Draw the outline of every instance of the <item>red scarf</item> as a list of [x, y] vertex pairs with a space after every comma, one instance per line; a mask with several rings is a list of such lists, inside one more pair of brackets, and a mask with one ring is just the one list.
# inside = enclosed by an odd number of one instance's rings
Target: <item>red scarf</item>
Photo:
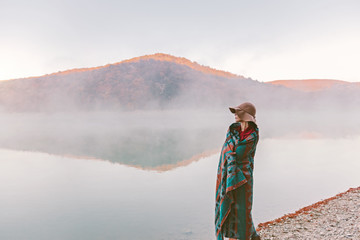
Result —
[[250, 123], [249, 123], [247, 128], [243, 131], [241, 129], [241, 125], [239, 125], [239, 127], [237, 129], [240, 135], [240, 140], [242, 140], [246, 138], [248, 136], [253, 132], [255, 131], [255, 130], [252, 124]]

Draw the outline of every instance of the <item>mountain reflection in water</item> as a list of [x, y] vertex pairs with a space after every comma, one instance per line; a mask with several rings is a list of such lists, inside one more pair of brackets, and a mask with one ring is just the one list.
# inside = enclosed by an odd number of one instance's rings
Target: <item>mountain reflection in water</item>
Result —
[[[48, 153], [56, 155], [93, 158], [149, 169], [169, 168], [169, 165], [176, 166], [183, 161], [191, 159], [195, 155], [208, 153], [217, 149], [221, 149], [228, 126], [234, 121], [233, 116], [228, 110], [189, 111], [155, 111], [121, 112], [69, 113], [46, 114], [42, 113], [14, 113], [10, 114], [0, 113], [0, 148]], [[359, 134], [360, 130], [358, 122], [359, 112], [348, 113], [348, 119], [340, 121], [339, 116], [331, 113], [303, 112], [259, 111], [257, 119], [260, 131], [260, 144], [263, 139], [278, 137], [303, 137], [316, 138], [329, 137], [334, 138]]]
[[[0, 188], [1, 194], [0, 239], [20, 239], [35, 240], [50, 239], [59, 240], [86, 239], [90, 240], [103, 239], [146, 239], [153, 240], [164, 239], [188, 240], [197, 239], [201, 240], [214, 239], [214, 213], [216, 173], [219, 153], [204, 158], [196, 159], [187, 165], [161, 172], [144, 170], [103, 161], [65, 157], [33, 152], [0, 149]], [[352, 138], [329, 138], [307, 139], [296, 138], [264, 139], [258, 145], [255, 159], [254, 184], [254, 198], [253, 215], [255, 224], [273, 219], [325, 198], [330, 197], [351, 187], [360, 186], [360, 177], [358, 173], [360, 153], [358, 149], [360, 142], [360, 136]]]
[[212, 121], [205, 121], [206, 115], [202, 114], [202, 116], [194, 114], [190, 121], [181, 118], [181, 113], [148, 113], [144, 112], [138, 113], [115, 113], [102, 113], [42, 114], [4, 114], [0, 120], [0, 127], [2, 131], [0, 138], [0, 147], [9, 149], [42, 152], [56, 155], [85, 157], [106, 160], [111, 162], [148, 168], [155, 168], [165, 165], [175, 165], [179, 162], [191, 158], [195, 155], [220, 148], [226, 131]]

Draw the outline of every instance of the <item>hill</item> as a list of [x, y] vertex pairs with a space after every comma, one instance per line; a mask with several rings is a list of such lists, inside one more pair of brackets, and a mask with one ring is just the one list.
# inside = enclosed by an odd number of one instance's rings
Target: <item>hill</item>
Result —
[[306, 79], [302, 80], [277, 80], [266, 82], [267, 83], [275, 85], [279, 85], [294, 89], [303, 91], [308, 92], [320, 91], [325, 90], [331, 88], [338, 87], [353, 88], [360, 87], [360, 83], [359, 82], [353, 83], [340, 80], [324, 79]]
[[200, 65], [187, 59], [165, 54], [153, 54], [122, 61], [117, 63], [91, 68], [74, 69], [36, 77], [17, 79], [0, 82], [0, 108], [5, 111], [27, 112], [32, 111], [44, 111], [48, 112], [65, 111], [123, 110], [128, 111], [135, 110], [180, 108], [189, 109], [226, 107], [230, 105], [236, 105], [243, 101], [251, 101], [260, 108], [267, 109], [308, 109], [311, 104], [318, 108], [332, 101], [332, 107], [345, 105], [349, 107], [360, 102], [358, 89], [338, 87], [316, 92], [304, 92], [289, 86], [265, 83], [238, 75]]

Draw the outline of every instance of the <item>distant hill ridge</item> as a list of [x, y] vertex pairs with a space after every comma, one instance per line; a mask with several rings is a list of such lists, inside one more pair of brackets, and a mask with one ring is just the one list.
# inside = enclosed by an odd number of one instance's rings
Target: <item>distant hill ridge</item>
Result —
[[243, 78], [245, 76], [237, 75], [236, 75], [232, 73], [220, 70], [219, 70], [198, 64], [197, 62], [193, 62], [183, 57], [176, 57], [168, 54], [160, 53], [156, 53], [156, 54], [140, 56], [141, 57], [136, 57], [131, 59], [122, 61], [116, 64], [119, 64], [129, 62], [137, 62], [141, 60], [146, 60], [151, 59], [161, 61], [166, 61], [175, 63], [187, 66], [193, 69], [204, 73], [209, 74], [215, 75], [223, 77], [237, 78], [239, 77]]
[[[149, 109], [164, 109], [175, 107], [215, 106], [226, 102], [240, 92], [236, 88], [241, 87], [243, 91], [250, 92], [246, 86], [259, 84], [254, 80], [201, 65], [184, 58], [177, 57], [166, 54], [158, 53], [151, 55], [147, 55], [126, 60], [113, 64], [90, 68], [81, 68], [58, 72], [37, 77], [22, 78], [5, 81], [0, 81], [0, 110], [19, 111], [52, 111], [83, 110], [87, 111], [96, 110], [126, 110]], [[241, 94], [244, 98], [247, 93]]]
[[[76, 68], [43, 75], [39, 76], [35, 76], [23, 78], [22, 79], [38, 78], [44, 76], [49, 76], [63, 74], [67, 74], [74, 73], [83, 72], [101, 69], [106, 68], [110, 66], [114, 66], [119, 65], [126, 63], [133, 63], [138, 62], [144, 60], [153, 60], [166, 62], [170, 62], [186, 66], [198, 71], [208, 74], [229, 78], [244, 78], [244, 76], [235, 74], [225, 71], [215, 69], [207, 66], [201, 65], [196, 62], [193, 62], [183, 57], [177, 57], [169, 54], [159, 53], [149, 55], [145, 55], [128, 59], [115, 63], [108, 64], [101, 66], [85, 68]], [[10, 80], [15, 80], [14, 78]]]
[[341, 80], [327, 79], [304, 79], [300, 80], [277, 80], [265, 82], [267, 83], [275, 85], [279, 85], [294, 89], [303, 91], [307, 92], [320, 91], [330, 88], [336, 85], [341, 85], [344, 87], [360, 87], [360, 83], [358, 82], [349, 82]]
[[[311, 104], [319, 108], [332, 102], [332, 106], [336, 105], [342, 107], [360, 106], [360, 88], [352, 86], [360, 86], [337, 80], [325, 80], [275, 81], [265, 83], [238, 75], [204, 66], [186, 59], [166, 54], [158, 53], [157, 54], [141, 56], [119, 62], [98, 67], [73, 69], [37, 77], [24, 78], [5, 81], [0, 81], [0, 110], [20, 112], [31, 111], [48, 111], [53, 112], [60, 111], [127, 110], [170, 109], [213, 109], [217, 107], [222, 108], [238, 104], [244, 101], [250, 101], [260, 108], [272, 109], [307, 108]], [[304, 91], [304, 89], [312, 89], [312, 91]], [[314, 82], [321, 86], [315, 87]], [[313, 89], [320, 89], [318, 92]]]

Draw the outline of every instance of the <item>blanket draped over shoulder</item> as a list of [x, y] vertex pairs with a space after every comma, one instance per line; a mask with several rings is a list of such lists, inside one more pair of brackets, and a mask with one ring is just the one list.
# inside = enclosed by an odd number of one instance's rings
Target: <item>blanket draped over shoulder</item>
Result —
[[252, 202], [253, 181], [252, 172], [253, 174], [254, 157], [259, 136], [258, 127], [254, 123], [252, 132], [243, 139], [239, 131], [240, 127], [240, 123], [232, 123], [229, 128], [226, 135], [226, 139], [221, 151], [217, 174], [216, 189], [215, 220], [215, 227], [217, 239], [221, 240], [225, 237], [248, 240], [252, 236], [257, 234], [254, 227], [251, 214]]

